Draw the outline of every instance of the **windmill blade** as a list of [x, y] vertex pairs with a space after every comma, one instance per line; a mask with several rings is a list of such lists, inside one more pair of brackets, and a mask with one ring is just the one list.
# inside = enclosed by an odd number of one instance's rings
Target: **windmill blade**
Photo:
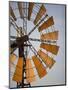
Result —
[[46, 66], [50, 68], [54, 65], [55, 61], [56, 60], [52, 60], [54, 59], [50, 57], [42, 51], [40, 50], [39, 49], [38, 53], [40, 57], [46, 65]]
[[41, 40], [58, 40], [58, 31], [53, 31], [55, 32], [51, 32], [44, 34], [41, 35]]
[[15, 21], [17, 20], [15, 15], [11, 6], [9, 8], [9, 13], [13, 18]]
[[32, 13], [32, 12], [34, 5], [35, 4], [31, 2], [29, 3], [28, 14], [28, 19], [29, 21]]
[[20, 12], [20, 17], [23, 18], [23, 7], [21, 2], [16, 3], [18, 4], [19, 14]]
[[37, 23], [45, 13], [46, 11], [45, 7], [44, 6], [43, 4], [40, 8], [39, 12], [38, 12], [36, 17], [34, 21], [35, 26]]
[[39, 46], [42, 48], [56, 55], [57, 55], [57, 54], [59, 50], [59, 46], [48, 44], [43, 43]]
[[27, 82], [31, 82], [35, 81], [35, 77], [34, 72], [31, 61], [28, 57], [26, 60], [26, 76]]
[[23, 69], [23, 58], [21, 57], [19, 57], [16, 67], [12, 80], [16, 81], [17, 82], [22, 82], [22, 78], [24, 77], [22, 77]]
[[40, 78], [44, 77], [47, 73], [46, 69], [41, 62], [37, 56], [32, 56], [32, 59], [35, 65], [37, 71]]
[[14, 62], [16, 60], [17, 56], [15, 54], [11, 54], [9, 59], [10, 59], [11, 62]]
[[39, 32], [53, 25], [54, 25], [54, 23], [53, 16], [50, 17], [50, 18], [41, 25], [39, 27], [39, 29], [38, 27]]

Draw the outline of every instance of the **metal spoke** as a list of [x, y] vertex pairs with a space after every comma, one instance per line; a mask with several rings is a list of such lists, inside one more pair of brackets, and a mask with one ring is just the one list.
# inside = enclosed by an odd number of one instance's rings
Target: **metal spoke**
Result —
[[14, 48], [13, 49], [10, 53], [11, 55], [17, 48], [18, 47]]
[[34, 54], [35, 55], [38, 57], [41, 63], [44, 61], [42, 60], [41, 59], [41, 58], [39, 54], [38, 54], [36, 50], [30, 42], [29, 42], [32, 46], [32, 48], [30, 47], [31, 50]]
[[[15, 29], [18, 33], [19, 35], [21, 30], [21, 29], [11, 17], [9, 18], [13, 21], [11, 23]], [[20, 33], [23, 35], [23, 32]]]
[[15, 36], [10, 36], [10, 38], [14, 39], [18, 38]]
[[18, 32], [16, 33], [19, 33], [19, 29], [18, 31], [19, 27], [17, 27], [12, 21], [11, 23], [16, 31]]
[[40, 21], [37, 25], [36, 23], [36, 26], [27, 34], [29, 35], [40, 25], [38, 24], [42, 24], [40, 23], [49, 15], [46, 14]]
[[37, 55], [37, 51], [36, 50], [33, 46], [30, 41], [28, 41], [31, 46], [30, 48], [35, 55]]
[[14, 23], [16, 27], [16, 28], [20, 29], [19, 28], [15, 21], [10, 17], [10, 21], [11, 19], [13, 23], [14, 21]]
[[[9, 51], [11, 51], [10, 54], [12, 54], [17, 48], [16, 40], [12, 41], [11, 39], [10, 42], [10, 48], [13, 49]], [[14, 45], [14, 46], [13, 47], [13, 45]]]
[[42, 43], [46, 42], [44, 43], [56, 43], [56, 41], [47, 40], [43, 40], [34, 38], [29, 38], [29, 40], [33, 41], [37, 41]]

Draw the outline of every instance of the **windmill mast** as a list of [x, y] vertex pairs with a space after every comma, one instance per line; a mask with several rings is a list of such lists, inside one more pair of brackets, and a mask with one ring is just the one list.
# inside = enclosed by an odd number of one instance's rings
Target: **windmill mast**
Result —
[[[19, 50], [19, 57], [23, 58], [22, 61], [23, 59], [22, 72], [22, 82], [19, 84], [17, 81], [17, 87], [23, 87], [30, 86], [30, 83], [27, 83], [25, 82], [26, 78], [26, 64], [27, 52], [28, 44], [27, 46], [27, 41], [24, 42], [25, 36], [22, 42], [22, 45], [20, 45]], [[23, 23], [22, 27], [19, 27], [19, 36], [20, 38], [26, 35], [27, 35], [27, 16], [28, 18], [27, 13], [27, 8], [28, 10], [27, 5], [27, 3], [24, 3], [18, 2], [18, 10], [19, 8], [20, 17], [23, 21]], [[22, 4], [23, 4], [23, 5], [22, 6]]]
[[[23, 53], [22, 51], [23, 55], [23, 61], [24, 59], [23, 63], [24, 61], [23, 65], [22, 78], [22, 87], [30, 86], [30, 83], [25, 84], [27, 83], [25, 83], [26, 75], [25, 77], [26, 71], [25, 67], [26, 69], [26, 62], [27, 54], [27, 50], [28, 46], [26, 46], [23, 45]], [[23, 6], [23, 26], [22, 33], [25, 35], [27, 35], [27, 16], [28, 18], [27, 14], [27, 10], [28, 8], [27, 7], [27, 3], [24, 3]], [[26, 42], [22, 43], [24, 44], [25, 43], [27, 45], [27, 40]], [[24, 49], [24, 47], [25, 47], [25, 48]]]

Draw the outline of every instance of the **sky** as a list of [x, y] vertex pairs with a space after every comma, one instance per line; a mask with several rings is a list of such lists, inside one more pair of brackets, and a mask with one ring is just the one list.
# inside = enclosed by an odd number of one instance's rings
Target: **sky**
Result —
[[[36, 79], [37, 77], [37, 81], [30, 84], [33, 86], [39, 86], [54, 85], [65, 84], [65, 5], [50, 4], [44, 4], [45, 7], [47, 11], [46, 13], [50, 16], [53, 16], [55, 24], [54, 26], [56, 31], [57, 29], [59, 32], [59, 38], [57, 42], [57, 44], [60, 48], [59, 47], [59, 51], [57, 55], [58, 56], [54, 56], [54, 60], [56, 61], [55, 65], [49, 70], [48, 71], [47, 75], [41, 79], [39, 79], [37, 75]], [[38, 29], [37, 27], [33, 33], [32, 33], [30, 37], [35, 38], [40, 38], [40, 32], [39, 34]], [[34, 26], [33, 22], [31, 21], [27, 21], [27, 31], [29, 32]], [[40, 43], [36, 42], [31, 42], [33, 46], [34, 46], [36, 50], [39, 50], [39, 47]], [[10, 33], [11, 35], [15, 35], [16, 33], [16, 32], [12, 26], [10, 29]], [[23, 21], [20, 19], [19, 19], [15, 22], [20, 26], [22, 26]], [[11, 87], [13, 87], [17, 84], [16, 83], [12, 81], [11, 83]], [[28, 57], [29, 57], [31, 58], [33, 54], [30, 50], [29, 53]], [[17, 10], [15, 10], [17, 18], [18, 16], [19, 18], [19, 11]], [[13, 9], [16, 7], [18, 6], [15, 6], [15, 3], [13, 6]], [[33, 18], [36, 16], [32, 15], [32, 19]], [[51, 31], [51, 28], [47, 29], [50, 31]], [[16, 61], [15, 63], [17, 63]], [[14, 72], [14, 69], [13, 70]]]

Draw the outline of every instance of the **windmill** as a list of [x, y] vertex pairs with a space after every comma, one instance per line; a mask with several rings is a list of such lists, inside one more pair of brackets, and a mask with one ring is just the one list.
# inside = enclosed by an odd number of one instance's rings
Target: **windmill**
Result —
[[[35, 68], [40, 79], [47, 75], [47, 68], [51, 69], [55, 63], [56, 62], [53, 57], [55, 54], [56, 56], [59, 50], [59, 46], [57, 45], [58, 35], [59, 32], [56, 30], [55, 29], [54, 24], [55, 24], [53, 16], [49, 16], [47, 13], [47, 11], [44, 5], [45, 4], [38, 4], [30, 2], [29, 3], [23, 2], [10, 2], [9, 7], [9, 19], [10, 31], [12, 26], [16, 32], [14, 37], [14, 35], [10, 35], [10, 64], [9, 64], [12, 70], [11, 64], [12, 65], [14, 66], [12, 67], [16, 67], [15, 68], [14, 72], [12, 76], [12, 80], [16, 82], [17, 84], [17, 88], [24, 87], [31, 87], [31, 82], [36, 81], [35, 76], [36, 76], [34, 70], [34, 68]], [[36, 29], [37, 27], [39, 34], [40, 32], [40, 38], [31, 38], [30, 36]], [[32, 22], [34, 25], [33, 29], [28, 32], [27, 31], [27, 21], [32, 21]], [[32, 44], [31, 41], [33, 41], [37, 43], [38, 42], [40, 42], [40, 50], [39, 48], [38, 52]], [[28, 56], [28, 47], [34, 54], [30, 59]], [[17, 25], [17, 22], [18, 18], [20, 18], [22, 21], [22, 26]], [[15, 16], [18, 14], [13, 12], [16, 10], [19, 12], [20, 17], [17, 17]], [[18, 59], [16, 59], [17, 55], [14, 53], [18, 48]], [[32, 14], [35, 14], [35, 18], [31, 19]], [[14, 9], [12, 3], [16, 3], [16, 5]], [[15, 66], [14, 61], [17, 60], [17, 62]], [[50, 27], [51, 31], [46, 30], [49, 29]], [[50, 57], [48, 54], [49, 52], [51, 55]], [[34, 11], [37, 9], [38, 9], [38, 11]], [[33, 61], [33, 65], [32, 63]], [[33, 66], [34, 63], [34, 67]], [[45, 63], [45, 67], [44, 65]], [[11, 71], [9, 72], [11, 73]], [[11, 74], [9, 75], [11, 76]]]

